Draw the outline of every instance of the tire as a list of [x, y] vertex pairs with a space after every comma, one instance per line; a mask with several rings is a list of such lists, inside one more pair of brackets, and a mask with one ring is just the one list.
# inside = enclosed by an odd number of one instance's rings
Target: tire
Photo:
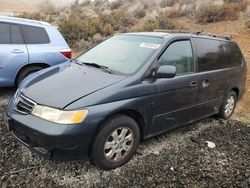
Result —
[[218, 117], [224, 119], [229, 119], [233, 114], [236, 106], [237, 100], [237, 95], [234, 91], [230, 91], [232, 92], [229, 92], [227, 96], [225, 98], [223, 102], [219, 112]]
[[121, 166], [128, 162], [136, 151], [139, 145], [140, 135], [140, 131], [138, 126], [136, 122], [131, 118], [127, 116], [123, 115], [117, 115], [107, 120], [97, 134], [94, 140], [91, 155], [92, 160], [95, 165], [105, 170], [113, 169]]
[[21, 71], [18, 75], [16, 81], [16, 86], [18, 87], [23, 79], [27, 77], [29, 75], [35, 72], [42, 70], [43, 68], [39, 66], [32, 66], [28, 67]]

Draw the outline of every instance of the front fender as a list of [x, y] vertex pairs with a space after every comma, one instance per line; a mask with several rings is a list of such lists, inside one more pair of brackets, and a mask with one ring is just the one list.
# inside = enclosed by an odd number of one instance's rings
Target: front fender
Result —
[[123, 112], [124, 111], [134, 111], [138, 113], [142, 116], [145, 126], [143, 130], [144, 132], [144, 136], [148, 130], [147, 128], [150, 127], [152, 120], [151, 105], [150, 101], [149, 96], [145, 96], [143, 97], [133, 98], [124, 100], [116, 101], [108, 103], [102, 104], [86, 107], [89, 111], [86, 121], [94, 123], [97, 127], [95, 128], [99, 128], [100, 125], [108, 118], [114, 114]]

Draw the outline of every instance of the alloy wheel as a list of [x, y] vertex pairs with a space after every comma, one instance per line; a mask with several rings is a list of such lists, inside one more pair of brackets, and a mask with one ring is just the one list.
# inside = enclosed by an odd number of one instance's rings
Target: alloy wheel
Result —
[[104, 155], [107, 160], [111, 162], [116, 162], [120, 161], [126, 157], [128, 155], [132, 148], [134, 140], [134, 137], [133, 133], [131, 129], [127, 127], [121, 127], [116, 129], [108, 136], [108, 137], [104, 145]]
[[226, 102], [225, 109], [224, 111], [226, 116], [230, 116], [234, 109], [235, 104], [235, 100], [233, 96], [229, 96]]

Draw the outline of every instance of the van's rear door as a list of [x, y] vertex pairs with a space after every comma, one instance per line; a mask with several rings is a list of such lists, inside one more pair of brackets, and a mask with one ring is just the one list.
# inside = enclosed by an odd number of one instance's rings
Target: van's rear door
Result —
[[199, 78], [198, 82], [199, 86], [198, 101], [199, 109], [200, 116], [207, 116], [215, 113], [219, 111], [220, 106], [223, 99], [226, 84], [227, 76], [227, 70], [225, 64], [225, 59], [222, 42], [220, 40], [205, 38], [193, 37], [194, 48], [196, 53], [196, 60], [198, 64], [198, 72]]

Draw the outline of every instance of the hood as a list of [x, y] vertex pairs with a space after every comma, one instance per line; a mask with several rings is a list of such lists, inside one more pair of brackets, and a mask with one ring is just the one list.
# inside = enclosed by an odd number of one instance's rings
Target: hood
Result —
[[39, 104], [63, 109], [64, 107], [80, 98], [84, 97], [88, 95], [111, 85], [120, 81], [125, 78], [125, 76], [117, 75], [108, 73], [96, 68], [92, 67], [88, 67], [84, 65], [80, 65], [74, 63], [65, 65], [63, 65], [47, 69], [32, 75], [23, 82], [20, 89], [23, 94], [27, 97]]

